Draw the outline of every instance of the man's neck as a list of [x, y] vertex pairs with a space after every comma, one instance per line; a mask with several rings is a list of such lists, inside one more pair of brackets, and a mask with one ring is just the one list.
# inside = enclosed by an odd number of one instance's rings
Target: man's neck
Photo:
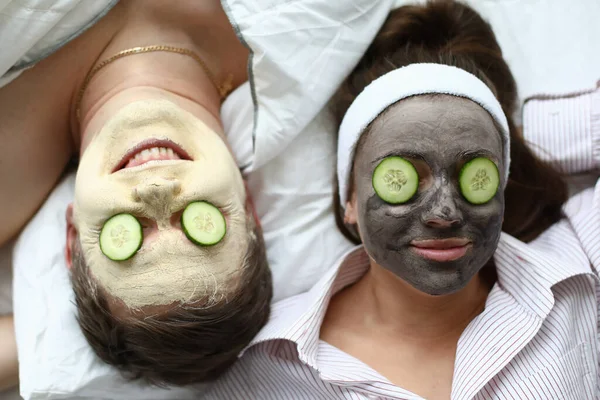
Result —
[[426, 346], [428, 342], [437, 342], [445, 340], [454, 341], [458, 339], [465, 328], [484, 308], [489, 289], [479, 276], [474, 277], [465, 288], [454, 294], [441, 296], [431, 296], [417, 290], [387, 270], [377, 265], [372, 265], [368, 273], [356, 284], [341, 292], [332, 299], [325, 323], [352, 325], [351, 329], [359, 331], [363, 329], [380, 334], [393, 337], [401, 341], [409, 341]]
[[85, 148], [89, 142], [93, 133], [98, 131], [117, 110], [130, 103], [141, 100], [160, 99], [172, 101], [204, 121], [210, 127], [217, 132], [222, 131], [219, 117], [220, 105], [220, 97], [215, 86], [195, 60], [183, 55], [172, 53], [147, 53], [128, 56], [119, 60], [113, 65], [109, 65], [92, 80], [84, 96], [79, 113], [79, 134], [81, 149]]
[[[219, 121], [221, 97], [215, 84], [219, 85], [233, 77], [232, 86], [237, 87], [247, 79], [246, 65], [248, 52], [237, 38], [218, 0], [203, 1], [199, 4], [191, 0], [178, 1], [175, 5], [153, 0], [128, 0], [122, 2], [118, 18], [110, 25], [114, 32], [109, 40], [96, 55], [88, 70], [123, 50], [139, 47], [159, 45], [185, 49], [194, 53], [205, 63], [204, 67], [196, 60], [188, 55], [166, 52], [152, 52], [128, 55], [113, 61], [97, 72], [85, 90], [78, 114], [75, 100], [71, 110], [71, 121], [75, 143], [81, 148], [82, 136], [87, 136], [89, 131], [101, 124], [115, 107], [122, 106], [124, 101], [134, 102], [138, 93], [144, 100], [150, 95], [157, 95], [161, 98], [177, 102], [181, 106], [204, 120], [207, 113], [210, 117], [206, 123], [213, 128], [213, 120]], [[205, 68], [210, 70], [214, 80], [206, 73]], [[82, 77], [79, 86], [84, 82]]]

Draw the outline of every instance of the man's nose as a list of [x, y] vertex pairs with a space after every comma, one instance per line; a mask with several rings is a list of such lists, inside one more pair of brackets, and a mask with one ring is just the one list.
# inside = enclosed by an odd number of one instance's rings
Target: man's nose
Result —
[[157, 213], [157, 217], [163, 217], [171, 214], [170, 209], [170, 205], [172, 201], [181, 191], [181, 183], [177, 180], [170, 180], [162, 178], [152, 178], [144, 181], [135, 186], [132, 190], [132, 196], [134, 201], [144, 203]]

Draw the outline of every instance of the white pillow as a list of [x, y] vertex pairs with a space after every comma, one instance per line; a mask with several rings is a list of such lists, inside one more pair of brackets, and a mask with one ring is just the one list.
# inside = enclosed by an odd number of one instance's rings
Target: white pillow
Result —
[[222, 4], [232, 24], [252, 51], [250, 71], [253, 95], [255, 101], [254, 132], [256, 160], [252, 167], [256, 169], [279, 154], [300, 134], [322, 109], [343, 80], [362, 56], [388, 15], [392, 2], [388, 0], [363, 0], [341, 1], [307, 0], [282, 1], [278, 0], [223, 0]]
[[[579, 0], [575, 1], [559, 0], [461, 0], [477, 11], [492, 27], [508, 64], [517, 82], [520, 100], [524, 101], [531, 96], [543, 94], [548, 95], [570, 93], [592, 89], [600, 78], [600, 53], [598, 49], [600, 4], [599, 0]], [[424, 2], [426, 0], [393, 0], [393, 7]]]
[[252, 154], [252, 124], [254, 112], [249, 84], [246, 83], [231, 94], [224, 103], [221, 112], [222, 121], [238, 165], [244, 166], [248, 184], [264, 234], [270, 267], [273, 275], [274, 301], [297, 294], [309, 289], [350, 245], [337, 229], [332, 209], [333, 189], [333, 171], [336, 141], [333, 124], [328, 111], [324, 110], [286, 147], [280, 150], [280, 155], [269, 154], [269, 161], [262, 160], [258, 154]]
[[[284, 1], [270, 0], [223, 0], [223, 5], [231, 20], [252, 50], [253, 95], [257, 98], [255, 121], [256, 144], [255, 151], [261, 160], [268, 160], [271, 151], [285, 147], [315, 116], [363, 54], [392, 8], [408, 4], [422, 3], [426, 0], [364, 0], [342, 1], [307, 0]], [[522, 100], [535, 94], [573, 92], [595, 86], [600, 68], [600, 54], [598, 50], [600, 1], [596, 0], [567, 1], [563, 0], [525, 1], [503, 0], [464, 0], [490, 22], [519, 87], [519, 95]]]
[[600, 37], [600, 25], [597, 20], [600, 15], [600, 0], [579, 0], [575, 1], [557, 0], [514, 1], [510, 0], [466, 0], [466, 2], [481, 14], [492, 26], [506, 59], [517, 82], [520, 100], [525, 100], [532, 96], [570, 93], [592, 89], [600, 78], [600, 54], [598, 41]]

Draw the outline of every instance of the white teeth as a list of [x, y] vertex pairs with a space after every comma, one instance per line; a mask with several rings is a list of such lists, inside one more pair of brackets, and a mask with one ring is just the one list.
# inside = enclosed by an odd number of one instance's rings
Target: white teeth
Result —
[[128, 163], [132, 163], [141, 164], [147, 162], [152, 159], [170, 159], [175, 160], [180, 158], [171, 148], [159, 147], [156, 147], [144, 150], [137, 153], [129, 159]]
[[141, 151], [141, 156], [143, 160], [150, 158], [151, 154], [151, 151], [148, 149]]

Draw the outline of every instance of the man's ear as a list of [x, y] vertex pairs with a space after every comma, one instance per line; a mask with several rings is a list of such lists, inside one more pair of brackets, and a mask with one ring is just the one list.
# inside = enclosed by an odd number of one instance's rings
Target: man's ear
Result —
[[78, 239], [78, 234], [74, 224], [73, 217], [73, 204], [71, 203], [68, 207], [66, 211], [66, 220], [67, 224], [66, 229], [66, 236], [65, 257], [67, 268], [70, 270], [72, 267], [72, 253], [73, 247]]
[[252, 196], [249, 190], [248, 185], [246, 180], [244, 178], [244, 182], [246, 193], [246, 205], [245, 203], [246, 212], [251, 212], [256, 223], [259, 228], [261, 228], [261, 223], [256, 211], [256, 208], [253, 201]]

